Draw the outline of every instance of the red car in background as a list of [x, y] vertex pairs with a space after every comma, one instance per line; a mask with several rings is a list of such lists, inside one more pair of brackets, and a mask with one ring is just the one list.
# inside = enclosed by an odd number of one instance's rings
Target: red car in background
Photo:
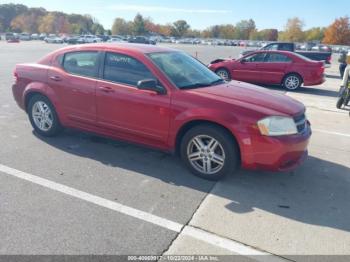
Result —
[[230, 80], [232, 79], [251, 83], [262, 84], [282, 85], [284, 87], [288, 90], [296, 90], [303, 84], [306, 86], [317, 85], [321, 84], [325, 81], [324, 74], [324, 62], [311, 60], [301, 55], [286, 51], [257, 51], [236, 60], [227, 60], [219, 59], [212, 62], [209, 66], [210, 69], [215, 72], [221, 77], [226, 80]]
[[178, 152], [187, 166], [194, 174], [207, 179], [216, 180], [233, 171], [239, 166], [250, 169], [259, 169], [279, 171], [291, 170], [300, 164], [307, 155], [307, 147], [311, 132], [310, 126], [305, 116], [305, 108], [303, 104], [287, 96], [245, 83], [233, 82], [227, 83], [197, 60], [181, 51], [149, 45], [135, 44], [88, 44], [60, 49], [46, 56], [37, 63], [18, 64], [14, 72], [15, 82], [12, 88], [14, 97], [19, 106], [26, 112], [35, 131], [42, 136], [55, 136], [65, 127], [75, 128], [172, 152]]

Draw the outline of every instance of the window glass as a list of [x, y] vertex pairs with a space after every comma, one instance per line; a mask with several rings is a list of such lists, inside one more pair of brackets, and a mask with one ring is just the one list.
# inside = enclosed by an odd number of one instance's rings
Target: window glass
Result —
[[266, 50], [278, 50], [278, 46], [280, 45], [277, 44], [272, 44], [264, 48]]
[[286, 51], [292, 51], [292, 49], [291, 44], [281, 44], [279, 50]]
[[158, 53], [153, 53], [147, 54], [151, 59], [162, 71], [177, 87], [181, 89], [196, 88], [204, 87], [220, 83], [222, 83], [222, 79], [200, 62], [194, 58], [182, 52], [160, 52]]
[[288, 56], [276, 53], [272, 53], [270, 54], [269, 55], [269, 56], [267, 60], [267, 62], [274, 63], [284, 63], [293, 61], [288, 57]]
[[245, 61], [248, 62], [264, 62], [264, 59], [266, 55], [266, 53], [257, 53], [259, 54], [254, 54], [245, 58]]
[[98, 53], [96, 52], [92, 52], [88, 51], [90, 52], [78, 52], [66, 53], [64, 58], [63, 67], [66, 71], [73, 74], [92, 77], [96, 77], [97, 76], [98, 66]]
[[115, 82], [122, 83], [135, 86], [137, 85], [138, 81], [148, 79], [156, 79], [146, 66], [142, 63], [132, 57], [120, 54], [112, 53], [107, 53], [105, 60], [104, 75], [104, 79]]

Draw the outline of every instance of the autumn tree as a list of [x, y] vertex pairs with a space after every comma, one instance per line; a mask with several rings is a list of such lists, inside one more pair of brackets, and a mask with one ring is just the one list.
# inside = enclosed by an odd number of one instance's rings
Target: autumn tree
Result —
[[45, 9], [41, 8], [31, 8], [29, 9], [23, 13], [15, 17], [11, 22], [11, 28], [15, 30], [15, 31], [32, 33], [37, 32], [38, 24], [38, 22], [42, 16], [43, 16], [47, 13]]
[[170, 36], [172, 31], [172, 26], [171, 24], [167, 24], [165, 25], [160, 25], [159, 33], [162, 35], [166, 36]]
[[350, 27], [349, 18], [350, 17], [347, 16], [336, 19], [325, 31], [323, 42], [326, 44], [348, 45], [350, 45]]
[[278, 39], [285, 41], [298, 42], [302, 42], [305, 40], [305, 36], [303, 31], [304, 23], [302, 20], [297, 17], [292, 18], [288, 19], [287, 23], [285, 26], [285, 30], [284, 32], [280, 34], [280, 38]]

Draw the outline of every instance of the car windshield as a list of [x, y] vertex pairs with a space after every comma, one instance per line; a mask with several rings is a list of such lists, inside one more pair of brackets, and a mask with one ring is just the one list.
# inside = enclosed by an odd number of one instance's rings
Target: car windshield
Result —
[[194, 58], [182, 52], [159, 52], [147, 54], [151, 59], [168, 77], [177, 87], [181, 89], [185, 89], [205, 87], [218, 84], [224, 82], [221, 78], [211, 71], [203, 64]]

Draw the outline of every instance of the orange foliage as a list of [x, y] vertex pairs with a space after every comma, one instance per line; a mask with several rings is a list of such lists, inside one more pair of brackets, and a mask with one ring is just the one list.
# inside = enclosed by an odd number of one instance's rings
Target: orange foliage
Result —
[[337, 19], [327, 28], [325, 32], [325, 36], [322, 43], [329, 44], [346, 45], [350, 45], [350, 26], [349, 17], [345, 16], [347, 17], [342, 17], [338, 19]]

